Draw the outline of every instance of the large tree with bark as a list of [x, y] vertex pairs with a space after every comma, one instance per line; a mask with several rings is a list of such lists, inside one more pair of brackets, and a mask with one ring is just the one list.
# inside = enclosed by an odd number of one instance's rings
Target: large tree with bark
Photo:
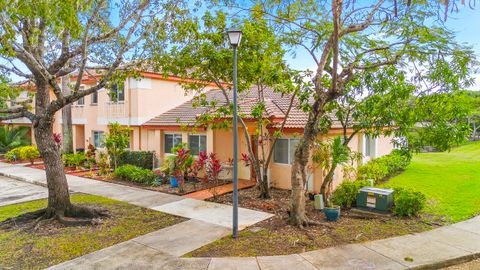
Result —
[[[308, 117], [304, 132], [295, 152], [291, 178], [292, 190], [290, 217], [292, 223], [298, 226], [304, 226], [312, 223], [305, 214], [305, 206], [304, 189], [309, 161], [312, 147], [319, 134], [325, 130], [326, 110], [330, 103], [345, 95], [345, 89], [359, 74], [379, 71], [385, 68], [392, 67], [409, 71], [411, 75], [405, 81], [415, 85], [418, 91], [439, 91], [450, 92], [457, 91], [471, 82], [469, 78], [469, 65], [473, 54], [470, 48], [457, 44], [454, 36], [443, 23], [443, 9], [439, 9], [438, 1], [415, 2], [411, 1], [387, 1], [383, 0], [371, 2], [332, 0], [328, 1], [256, 1], [254, 6], [249, 8], [267, 15], [286, 41], [294, 47], [306, 50], [316, 65], [310, 99], [307, 107]], [[245, 5], [235, 7], [244, 10]]]
[[[17, 106], [1, 109], [1, 120], [25, 117], [32, 122], [35, 140], [45, 164], [48, 190], [48, 204], [46, 208], [30, 214], [27, 217], [50, 220], [55, 219], [67, 223], [90, 223], [92, 218], [103, 215], [104, 211], [71, 204], [68, 186], [62, 163], [59, 145], [54, 141], [53, 128], [56, 113], [66, 106], [109, 85], [112, 79], [117, 78], [120, 66], [124, 71], [144, 55], [142, 43], [153, 28], [166, 30], [173, 19], [179, 12], [180, 1], [110, 1], [106, 0], [78, 1], [24, 0], [26, 1], [0, 1], [0, 68], [5, 75], [22, 77], [27, 80], [26, 84], [34, 90], [34, 107], [32, 111], [28, 106]], [[63, 92], [60, 83], [62, 77], [72, 74], [76, 79], [70, 86], [70, 93]], [[97, 79], [95, 84], [81, 91], [80, 87], [85, 76]]]

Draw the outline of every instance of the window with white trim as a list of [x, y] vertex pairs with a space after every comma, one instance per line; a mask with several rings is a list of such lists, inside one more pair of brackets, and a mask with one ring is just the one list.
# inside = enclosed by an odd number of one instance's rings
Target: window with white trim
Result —
[[98, 103], [98, 92], [96, 91], [94, 92], [90, 95], [91, 97], [91, 105], [97, 105]]
[[180, 134], [165, 134], [164, 137], [164, 153], [172, 153], [172, 148], [182, 143], [182, 135]]
[[92, 131], [92, 133], [93, 145], [97, 148], [103, 148], [104, 146], [104, 139], [105, 135], [103, 131]]
[[189, 148], [192, 155], [198, 155], [200, 152], [205, 151], [206, 151], [206, 135], [189, 135]]
[[83, 97], [77, 100], [77, 105], [82, 106], [85, 104], [85, 98]]
[[364, 140], [365, 145], [364, 146], [364, 156], [374, 158], [375, 156], [376, 143], [376, 139], [375, 138], [368, 135], [365, 135]]
[[[81, 98], [77, 100], [77, 105], [82, 106], [85, 104], [85, 97], [81, 97]], [[85, 89], [85, 87], [84, 86], [80, 86], [79, 91], [84, 91]]]
[[116, 84], [112, 85], [112, 88], [110, 94], [110, 100], [113, 102], [121, 102], [125, 101], [125, 93], [124, 84], [122, 83], [120, 84]]
[[297, 146], [299, 142], [299, 139], [277, 139], [274, 149], [274, 161], [275, 163], [286, 164], [291, 164], [293, 163], [295, 151]]

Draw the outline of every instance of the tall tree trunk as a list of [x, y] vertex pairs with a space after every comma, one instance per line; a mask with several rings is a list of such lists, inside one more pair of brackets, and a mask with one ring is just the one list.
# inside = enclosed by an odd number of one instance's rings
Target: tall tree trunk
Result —
[[304, 137], [300, 141], [295, 152], [293, 165], [292, 163], [291, 180], [292, 190], [291, 195], [291, 199], [290, 220], [294, 225], [302, 227], [308, 225], [309, 223], [305, 213], [305, 194], [306, 172], [307, 165], [309, 158], [311, 145], [317, 134], [315, 127], [316, 121], [311, 122], [310, 119], [304, 131]]
[[[50, 99], [46, 80], [41, 76], [36, 76], [35, 78], [37, 89], [37, 93], [35, 97], [35, 109], [36, 115], [41, 115], [33, 123], [35, 140], [40, 153], [44, 161], [47, 181], [48, 195], [48, 203], [47, 208], [30, 213], [24, 214], [29, 218], [35, 218], [37, 222], [47, 219], [47, 220], [56, 219], [60, 222], [67, 225], [76, 225], [91, 224], [93, 218], [103, 216], [108, 216], [107, 212], [102, 209], [98, 209], [75, 205], [71, 204], [68, 185], [62, 161], [60, 148], [54, 140], [53, 133], [54, 113], [47, 110]], [[24, 215], [21, 216], [6, 220], [2, 224], [14, 223]], [[82, 219], [65, 219], [65, 217], [75, 218], [78, 217]]]
[[305, 214], [305, 186], [307, 174], [306, 172], [311, 148], [320, 131], [319, 126], [319, 119], [325, 114], [323, 109], [329, 98], [317, 99], [312, 106], [312, 110], [310, 111], [308, 120], [305, 127], [303, 136], [300, 140], [295, 151], [291, 174], [291, 183], [292, 189], [291, 198], [290, 221], [295, 225], [301, 227], [308, 225], [315, 222], [309, 221]]
[[57, 213], [63, 213], [72, 206], [69, 193], [67, 180], [65, 175], [59, 147], [53, 140], [53, 129], [51, 121], [40, 120], [34, 131], [36, 142], [45, 164], [48, 192], [48, 198], [47, 215], [50, 216]]
[[268, 179], [268, 167], [264, 166], [262, 172], [262, 174], [258, 177], [257, 178], [259, 182], [258, 185], [260, 192], [260, 198], [265, 199], [270, 199], [271, 197]]
[[[74, 153], [73, 144], [73, 137], [72, 114], [72, 106], [73, 105], [69, 104], [62, 108], [62, 133], [63, 153]], [[71, 90], [68, 86], [68, 76], [66, 75], [61, 78], [62, 91], [64, 96], [67, 96], [71, 94]]]

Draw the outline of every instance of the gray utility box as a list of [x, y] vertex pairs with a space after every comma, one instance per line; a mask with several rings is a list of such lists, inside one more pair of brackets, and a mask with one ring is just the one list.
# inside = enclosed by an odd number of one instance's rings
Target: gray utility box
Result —
[[357, 195], [357, 208], [364, 210], [377, 212], [381, 213], [385, 213], [389, 212], [393, 205], [393, 189], [385, 189], [370, 187], [362, 187]]

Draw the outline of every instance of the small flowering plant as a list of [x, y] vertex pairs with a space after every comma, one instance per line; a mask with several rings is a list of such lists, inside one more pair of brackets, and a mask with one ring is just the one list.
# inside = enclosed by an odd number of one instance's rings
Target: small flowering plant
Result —
[[209, 190], [212, 194], [215, 200], [218, 195], [217, 185], [218, 179], [219, 174], [221, 173], [223, 169], [220, 160], [217, 158], [215, 153], [209, 153], [207, 161], [206, 159], [205, 168], [205, 173], [204, 182], [208, 184], [209, 186]]
[[250, 166], [251, 162], [249, 155], [245, 153], [242, 153], [241, 156], [241, 160], [244, 164], [246, 167]]
[[57, 145], [60, 145], [62, 140], [61, 134], [59, 133], [54, 133], [53, 135], [53, 139]]

